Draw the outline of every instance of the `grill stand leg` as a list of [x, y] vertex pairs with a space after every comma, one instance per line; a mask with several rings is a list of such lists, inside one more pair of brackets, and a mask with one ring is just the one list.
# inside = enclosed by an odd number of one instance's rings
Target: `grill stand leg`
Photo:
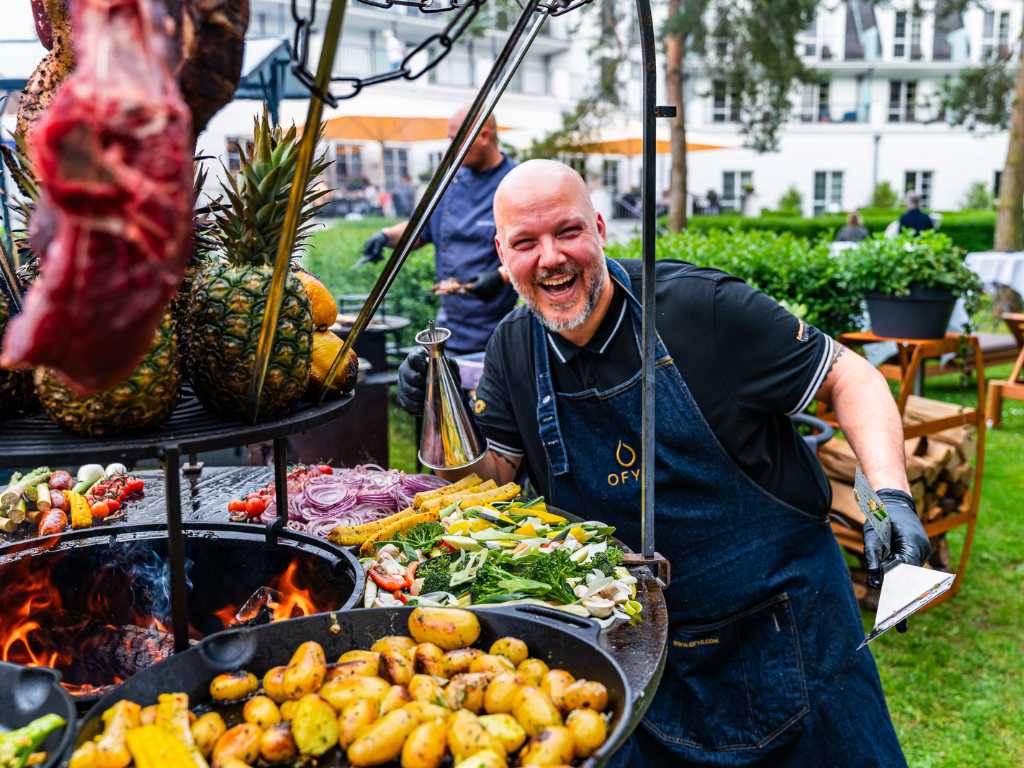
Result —
[[165, 485], [168, 531], [168, 560], [170, 581], [172, 624], [175, 653], [186, 650], [189, 646], [189, 629], [187, 602], [187, 590], [184, 540], [182, 522], [180, 483], [180, 449], [176, 446], [170, 446], [164, 449]]
[[278, 533], [285, 528], [288, 520], [288, 496], [287, 481], [288, 469], [287, 465], [288, 457], [287, 438], [280, 437], [273, 440], [274, 464], [275, 502], [277, 515], [275, 519], [267, 525], [266, 538], [268, 545], [276, 544]]

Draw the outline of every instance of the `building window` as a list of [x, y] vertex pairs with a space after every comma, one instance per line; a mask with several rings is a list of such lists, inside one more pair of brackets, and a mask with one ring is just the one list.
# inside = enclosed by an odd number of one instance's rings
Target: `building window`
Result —
[[241, 170], [241, 161], [244, 154], [251, 151], [252, 143], [251, 139], [240, 137], [226, 137], [226, 148], [227, 168], [230, 173], [234, 174]]
[[402, 177], [409, 176], [408, 155], [408, 148], [384, 147], [383, 152], [383, 159], [385, 186], [386, 191], [393, 191]]
[[843, 171], [815, 171], [814, 176], [814, 190], [813, 211], [814, 215], [820, 215], [827, 212], [837, 212], [842, 210], [843, 178]]
[[[472, 87], [475, 83], [474, 78], [473, 59], [466, 47], [452, 49], [446, 57], [439, 62], [437, 66], [430, 70], [428, 74], [429, 82], [433, 84], [458, 87]], [[438, 48], [432, 46], [428, 53], [432, 59], [439, 54]]]
[[922, 32], [922, 20], [920, 15], [915, 13], [911, 15], [910, 24], [910, 59], [919, 61], [922, 57], [922, 48], [921, 44]]
[[737, 211], [741, 210], [744, 190], [753, 186], [753, 171], [723, 171], [722, 194], [720, 202], [722, 209]]
[[363, 171], [361, 147], [357, 145], [336, 144], [334, 149], [335, 157], [334, 167], [335, 181], [335, 186], [342, 187], [348, 181], [363, 178]]
[[993, 11], [986, 11], [984, 15], [982, 43], [982, 60], [1008, 55], [1009, 49], [1010, 13], [1006, 12], [997, 13]]
[[437, 151], [432, 151], [428, 153], [428, 161], [429, 171], [432, 176], [439, 166], [444, 155], [444, 151], [439, 150]]
[[715, 81], [713, 85], [712, 104], [712, 123], [739, 122], [739, 97], [735, 92], [729, 92], [724, 81]]
[[619, 169], [620, 161], [612, 159], [605, 159], [602, 163], [602, 185], [613, 192], [617, 192], [619, 188]]
[[799, 49], [803, 56], [814, 58], [817, 54], [817, 18], [814, 18], [807, 28], [798, 34], [797, 39], [797, 44]]
[[917, 194], [920, 198], [922, 208], [930, 208], [933, 182], [933, 171], [906, 171], [904, 179], [904, 190], [905, 194]]
[[565, 162], [585, 180], [587, 179], [586, 156], [575, 156], [566, 159]]
[[802, 88], [799, 118], [802, 122], [831, 122], [830, 103], [830, 81], [824, 81], [820, 83], [806, 83]]
[[900, 59], [905, 58], [907, 53], [907, 25], [908, 15], [907, 11], [897, 11], [895, 15], [895, 25], [893, 39], [893, 58]]
[[917, 81], [890, 80], [888, 122], [903, 122], [912, 123], [917, 121], [916, 112]]

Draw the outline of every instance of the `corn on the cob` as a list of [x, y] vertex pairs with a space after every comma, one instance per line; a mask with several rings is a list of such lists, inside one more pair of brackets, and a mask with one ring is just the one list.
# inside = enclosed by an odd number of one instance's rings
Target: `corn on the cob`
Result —
[[514, 482], [510, 482], [498, 488], [462, 498], [459, 502], [460, 509], [465, 509], [471, 506], [483, 505], [495, 502], [512, 500], [518, 496], [521, 490], [520, 486]]
[[443, 495], [427, 501], [421, 506], [420, 511], [432, 511], [442, 509], [457, 501], [497, 488], [497, 483], [490, 479], [464, 490], [453, 493]]
[[344, 546], [361, 544], [377, 532], [396, 522], [417, 513], [411, 506], [397, 513], [371, 522], [353, 526], [336, 526], [329, 534], [328, 538], [333, 543]]
[[166, 728], [156, 725], [146, 725], [129, 730], [126, 739], [135, 768], [196, 768], [187, 746], [182, 743]]
[[423, 512], [406, 517], [379, 531], [363, 543], [360, 549], [360, 554], [365, 556], [372, 555], [378, 542], [394, 539], [396, 535], [418, 524], [428, 522], [435, 522], [440, 518], [437, 511]]
[[93, 522], [91, 510], [88, 501], [84, 495], [73, 491], [66, 491], [65, 493], [68, 499], [71, 516], [71, 527], [74, 529], [90, 527]]
[[415, 495], [413, 501], [413, 507], [417, 508], [421, 507], [424, 502], [438, 497], [470, 488], [482, 481], [474, 472], [456, 481], [456, 482], [427, 491], [420, 492]]

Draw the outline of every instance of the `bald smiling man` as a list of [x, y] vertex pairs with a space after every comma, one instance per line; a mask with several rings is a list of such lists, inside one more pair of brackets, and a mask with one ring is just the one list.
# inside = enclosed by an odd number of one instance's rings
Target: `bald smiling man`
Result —
[[[856, 648], [864, 636], [846, 565], [827, 522], [831, 491], [820, 466], [788, 419], [814, 399], [831, 402], [850, 443], [893, 518], [894, 560], [921, 565], [930, 548], [908, 492], [900, 417], [885, 381], [867, 362], [793, 316], [771, 299], [724, 272], [666, 260], [656, 264], [656, 535], [659, 549], [671, 559], [673, 582], [665, 592], [670, 622], [665, 676], [641, 727], [612, 760], [615, 766], [905, 766], [871, 654]], [[564, 164], [537, 160], [518, 165], [499, 185], [494, 202], [497, 252], [524, 304], [505, 317], [488, 344], [475, 410], [490, 449], [476, 465], [444, 476], [453, 479], [472, 470], [501, 484], [524, 473], [549, 502], [584, 518], [607, 521], [628, 546], [639, 549], [641, 410], [639, 264], [610, 261], [604, 256], [605, 222], [591, 205], [583, 179]], [[412, 357], [404, 363], [399, 400], [412, 410], [423, 407], [422, 381]], [[864, 549], [875, 579], [881, 575], [879, 545], [868, 525]]]

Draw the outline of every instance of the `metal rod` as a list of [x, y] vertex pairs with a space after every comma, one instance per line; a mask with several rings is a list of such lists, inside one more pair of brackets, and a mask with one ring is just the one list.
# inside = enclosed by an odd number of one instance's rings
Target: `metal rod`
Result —
[[[259, 401], [268, 368], [272, 346], [278, 322], [289, 265], [295, 241], [303, 203], [304, 193], [320, 133], [319, 129], [324, 103], [315, 91], [311, 94], [286, 213], [275, 259], [273, 276], [269, 290], [257, 347], [256, 362], [250, 382], [249, 405], [253, 423], [257, 420]], [[346, 0], [332, 0], [326, 25], [316, 76], [316, 84], [321, 94], [329, 90], [335, 55], [343, 25]]]
[[643, 112], [642, 187], [641, 191], [643, 275], [642, 286], [642, 417], [641, 458], [641, 552], [645, 558], [653, 558], [655, 551], [655, 360], [657, 334], [655, 322], [655, 249], [656, 141], [655, 108], [657, 77], [653, 23], [649, 0], [635, 0], [640, 33], [643, 80]]
[[164, 451], [165, 477], [165, 498], [167, 510], [168, 554], [171, 600], [172, 627], [174, 636], [174, 648], [176, 654], [189, 648], [189, 627], [187, 603], [187, 589], [184, 540], [182, 521], [180, 490], [180, 449], [176, 446], [168, 446]]
[[276, 544], [278, 533], [285, 528], [288, 520], [288, 499], [287, 476], [288, 447], [287, 438], [279, 437], [273, 440], [276, 518], [267, 525], [267, 544]]
[[356, 318], [330, 368], [321, 389], [320, 402], [326, 397], [338, 369], [375, 313], [408, 257], [423, 227], [449, 186], [470, 148], [517, 69], [549, 14], [547, 10], [536, 13], [541, 0], [529, 0], [467, 113], [463, 122], [447, 150], [362, 308]]

